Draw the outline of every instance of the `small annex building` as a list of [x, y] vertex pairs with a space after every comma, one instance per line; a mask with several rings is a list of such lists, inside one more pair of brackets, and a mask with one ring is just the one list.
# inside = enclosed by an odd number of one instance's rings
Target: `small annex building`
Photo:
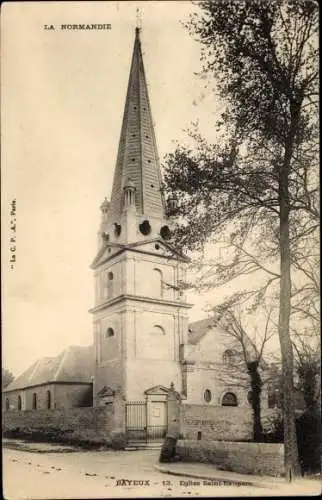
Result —
[[62, 352], [57, 357], [46, 357], [37, 361], [13, 381], [3, 392], [3, 408], [10, 411], [15, 410], [19, 411], [44, 409], [67, 408], [92, 406], [92, 380], [94, 361], [93, 350], [93, 346], [70, 346]]
[[[182, 371], [182, 379], [183, 393], [186, 403], [213, 406], [229, 406], [250, 408], [252, 395], [250, 389], [250, 384], [243, 355], [241, 346], [238, 340], [225, 331], [212, 316], [189, 324], [188, 329], [187, 344], [180, 346], [180, 352]], [[256, 354], [250, 342], [245, 339], [248, 360], [256, 359]], [[262, 391], [262, 398], [261, 405], [263, 409], [267, 408], [268, 404], [266, 387]]]

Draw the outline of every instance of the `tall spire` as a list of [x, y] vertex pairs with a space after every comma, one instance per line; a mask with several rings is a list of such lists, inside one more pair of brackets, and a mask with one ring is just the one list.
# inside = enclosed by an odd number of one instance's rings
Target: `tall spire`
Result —
[[140, 34], [140, 27], [135, 28], [135, 40], [124, 112], [112, 190], [109, 212], [109, 222], [118, 222], [122, 209], [122, 192], [130, 178], [135, 188], [135, 207], [138, 215], [145, 214], [156, 217], [164, 218], [164, 208], [161, 190], [161, 174], [152, 119], [141, 49]]

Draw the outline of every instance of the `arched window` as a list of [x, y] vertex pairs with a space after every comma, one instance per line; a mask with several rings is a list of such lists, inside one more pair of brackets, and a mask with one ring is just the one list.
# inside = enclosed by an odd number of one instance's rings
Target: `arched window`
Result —
[[111, 298], [113, 295], [113, 284], [114, 276], [113, 272], [109, 271], [109, 272], [104, 271], [101, 276], [102, 282], [102, 291], [103, 297], [104, 299]]
[[33, 393], [32, 400], [32, 407], [33, 409], [37, 409], [37, 394], [35, 393]]
[[113, 296], [114, 290], [113, 291], [114, 277], [113, 272], [108, 272], [107, 275], [107, 293], [109, 298], [111, 298]]
[[153, 278], [152, 282], [153, 288], [153, 295], [161, 297], [163, 296], [163, 277], [162, 272], [160, 269], [154, 268], [153, 271]]
[[159, 325], [154, 325], [151, 331], [151, 334], [154, 335], [161, 336], [165, 335], [165, 331], [163, 327]]
[[155, 359], [162, 360], [160, 359], [168, 360], [170, 355], [170, 339], [168, 333], [162, 325], [158, 324], [151, 324], [147, 332], [148, 334], [144, 336], [138, 336], [138, 351], [140, 358], [150, 359], [151, 360]]
[[231, 349], [227, 349], [223, 354], [223, 362], [224, 364], [229, 366], [233, 365], [236, 361], [237, 353], [236, 351]]
[[10, 403], [9, 398], [6, 398], [6, 410], [9, 410], [10, 408]]
[[211, 391], [208, 389], [207, 388], [204, 392], [204, 399], [208, 404], [211, 401], [212, 395]]
[[47, 408], [50, 409], [51, 409], [51, 404], [52, 406], [51, 399], [51, 392], [49, 389], [47, 392]]
[[109, 327], [106, 332], [106, 337], [112, 337], [114, 336], [114, 332], [113, 328]]
[[247, 400], [250, 405], [252, 405], [253, 397], [253, 391], [249, 390], [251, 391], [248, 391], [247, 396]]
[[20, 395], [18, 395], [18, 410], [20, 411], [22, 408], [22, 400]]
[[237, 398], [235, 394], [231, 392], [226, 392], [228, 393], [225, 393], [222, 399], [222, 406], [238, 406], [238, 403]]

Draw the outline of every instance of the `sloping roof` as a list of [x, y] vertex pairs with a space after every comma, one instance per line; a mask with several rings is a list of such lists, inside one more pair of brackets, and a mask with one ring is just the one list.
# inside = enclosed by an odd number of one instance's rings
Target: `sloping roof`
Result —
[[83, 382], [90, 383], [94, 368], [94, 351], [93, 346], [70, 346], [57, 356], [43, 358], [37, 361], [23, 373], [14, 380], [5, 390], [5, 392], [14, 390], [52, 382]]
[[104, 397], [109, 396], [113, 396], [115, 395], [115, 391], [109, 387], [105, 385], [99, 392], [98, 390], [97, 396]]
[[160, 394], [168, 394], [170, 390], [170, 389], [164, 386], [160, 385], [156, 385], [144, 391], [144, 393], [149, 395]]
[[[207, 332], [213, 328], [219, 329], [223, 332], [226, 332], [221, 326], [219, 321], [212, 317], [210, 317], [188, 324], [188, 344], [193, 345], [197, 345], [203, 338], [207, 333]], [[258, 353], [254, 350], [254, 346], [249, 337], [245, 333], [244, 340], [244, 344], [246, 349], [248, 353], [249, 360], [253, 359], [257, 359]], [[240, 343], [232, 334], [231, 338], [235, 343], [237, 350], [242, 348]], [[266, 364], [262, 357], [260, 363], [261, 368], [265, 369]], [[226, 334], [229, 335], [229, 333]]]
[[108, 249], [112, 248], [116, 248], [120, 252], [127, 250], [131, 251], [139, 251], [144, 252], [146, 246], [152, 243], [158, 243], [164, 250], [169, 252], [169, 253], [172, 258], [176, 258], [185, 262], [190, 262], [190, 258], [189, 258], [180, 252], [172, 245], [158, 237], [145, 240], [127, 244], [123, 244], [112, 242], [105, 243], [100, 249], [97, 254], [95, 258], [91, 264], [91, 267], [94, 269], [100, 266], [104, 262], [109, 259], [113, 258], [116, 254], [109, 254]]
[[188, 343], [194, 345], [198, 344], [208, 331], [216, 325], [214, 318], [204, 318], [206, 319], [199, 320], [189, 324], [188, 327]]
[[118, 221], [122, 210], [121, 203], [123, 189], [131, 178], [131, 183], [135, 188], [135, 206], [138, 214], [148, 213], [158, 217], [164, 217], [164, 207], [161, 189], [161, 174], [153, 124], [142, 56], [139, 28], [136, 28], [135, 40], [131, 65], [126, 99], [114, 177], [108, 216], [112, 222]]

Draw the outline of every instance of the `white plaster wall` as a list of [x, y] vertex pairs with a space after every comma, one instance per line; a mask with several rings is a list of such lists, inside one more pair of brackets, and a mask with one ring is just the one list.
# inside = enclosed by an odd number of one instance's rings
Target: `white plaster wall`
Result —
[[[131, 301], [126, 308], [124, 329], [126, 333], [126, 358], [147, 359], [179, 360], [180, 318], [179, 312], [174, 308], [164, 305], [139, 303]], [[163, 329], [165, 334], [155, 335], [153, 332], [154, 325], [160, 325]], [[160, 352], [157, 352], [159, 348]]]
[[135, 357], [138, 359], [149, 359], [153, 360], [157, 359], [168, 360], [174, 360], [177, 353], [177, 335], [174, 315], [166, 312], [160, 312], [153, 310], [144, 311], [140, 310], [135, 312]]
[[222, 364], [224, 351], [228, 349], [233, 349], [239, 352], [241, 351], [239, 342], [226, 333], [221, 329], [213, 326], [206, 334], [188, 355], [188, 360], [194, 360], [198, 362], [210, 362], [218, 364]]
[[[154, 299], [156, 303], [126, 299], [94, 313], [96, 353], [98, 362], [95, 387], [98, 391], [103, 385], [123, 384], [123, 389], [127, 399], [142, 399], [146, 389], [159, 384], [169, 387], [172, 381], [180, 392], [182, 380], [179, 358], [179, 345], [186, 340], [188, 317], [187, 310], [181, 307], [163, 303], [163, 300], [173, 301], [179, 299], [179, 292], [172, 287], [177, 287], [182, 264], [161, 256], [166, 252], [160, 244], [160, 256], [133, 252], [125, 252], [104, 264], [96, 272], [96, 288], [97, 292], [96, 305], [107, 302], [103, 295], [102, 282], [100, 277], [102, 273], [113, 272], [113, 296], [126, 295]], [[154, 267], [162, 272], [162, 280], [171, 286], [163, 285], [162, 292], [158, 291], [157, 283], [153, 283]], [[156, 251], [154, 241], [139, 247], [147, 252]], [[112, 327], [116, 337], [105, 338], [106, 329]], [[156, 332], [156, 326], [163, 329]]]
[[[109, 360], [121, 357], [122, 339], [122, 330], [121, 313], [115, 312], [101, 319], [100, 324], [100, 349], [99, 362], [102, 363]], [[112, 328], [114, 332], [114, 336], [108, 337], [107, 332], [108, 328]]]
[[[250, 383], [241, 349], [240, 343], [234, 339], [222, 329], [217, 327], [212, 327], [196, 346], [185, 346], [186, 359], [192, 361], [196, 364], [189, 366], [187, 377], [187, 402], [194, 404], [206, 404], [204, 398], [204, 393], [207, 388], [212, 392], [212, 400], [207, 404], [217, 406], [221, 405], [222, 396], [227, 392], [232, 392], [237, 396], [238, 406], [249, 408], [250, 406], [247, 399], [247, 395], [250, 388]], [[226, 349], [235, 349], [239, 354], [239, 362], [240, 364], [238, 370], [226, 365], [223, 361], [223, 355]], [[262, 390], [261, 404], [263, 409], [267, 408], [267, 393], [265, 385]]]
[[[145, 390], [155, 385], [163, 385], [169, 387], [172, 381], [181, 392], [181, 369], [179, 361], [179, 347], [182, 324], [181, 312], [168, 306], [148, 304], [142, 305], [133, 302], [128, 304], [125, 316], [125, 329], [127, 333], [125, 345], [126, 359], [125, 363], [126, 377], [126, 393], [128, 399], [143, 399]], [[165, 334], [154, 337], [151, 331], [154, 325], [160, 325], [164, 330]]]
[[162, 385], [169, 388], [172, 381], [173, 382], [176, 390], [181, 392], [181, 373], [179, 363], [172, 361], [141, 359], [134, 359], [126, 361], [126, 396], [127, 400], [144, 400], [144, 391], [156, 385]]
[[[124, 293], [125, 273], [124, 256], [119, 260], [113, 262], [109, 261], [102, 265], [99, 270], [96, 271], [95, 276], [95, 290], [96, 294], [95, 299], [95, 304], [97, 305], [105, 302], [108, 300]], [[107, 276], [109, 272], [113, 272], [113, 277], [112, 294], [107, 295], [104, 289], [104, 285], [108, 280]]]
[[[192, 404], [208, 404], [214, 406], [221, 406], [222, 395], [227, 392], [232, 392], [237, 396], [238, 406], [241, 406], [249, 408], [250, 406], [247, 400], [248, 387], [241, 387], [231, 384], [223, 382], [220, 378], [218, 367], [216, 368], [208, 368], [201, 366], [195, 366], [188, 372], [187, 379], [187, 398], [186, 402]], [[212, 395], [211, 401], [207, 403], [204, 398], [204, 394], [206, 389], [210, 390]]]
[[[175, 300], [176, 298], [175, 291], [173, 287], [177, 286], [175, 272], [175, 266], [170, 264], [165, 259], [151, 256], [141, 256], [136, 259], [135, 268], [135, 292], [137, 295], [154, 298], [160, 298], [170, 300]], [[158, 274], [153, 270], [156, 269], [161, 270], [163, 283], [162, 290], [162, 294], [159, 293]]]

